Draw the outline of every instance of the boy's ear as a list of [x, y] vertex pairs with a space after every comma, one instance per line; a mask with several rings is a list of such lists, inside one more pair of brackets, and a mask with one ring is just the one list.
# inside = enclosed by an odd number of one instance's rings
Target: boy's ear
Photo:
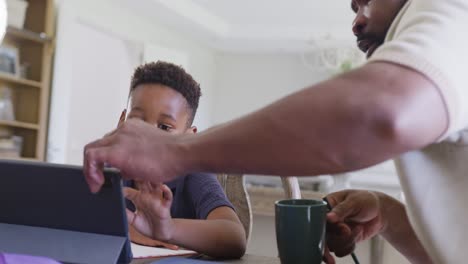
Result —
[[190, 133], [194, 134], [197, 133], [198, 130], [196, 126], [192, 126], [186, 130], [186, 133]]
[[127, 109], [124, 109], [121, 114], [119, 119], [118, 126], [118, 127], [125, 122], [126, 118], [126, 115]]

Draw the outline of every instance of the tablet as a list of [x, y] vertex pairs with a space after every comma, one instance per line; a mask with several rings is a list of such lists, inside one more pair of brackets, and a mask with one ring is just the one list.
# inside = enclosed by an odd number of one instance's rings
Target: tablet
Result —
[[[118, 172], [110, 170], [105, 171], [105, 184], [99, 193], [91, 194], [85, 180], [82, 167], [35, 162], [0, 160], [0, 223], [7, 226], [11, 229], [13, 225], [15, 229], [28, 230], [35, 227], [53, 231], [45, 234], [56, 234], [61, 239], [67, 236], [63, 231], [68, 232], [75, 239], [66, 243], [87, 244], [86, 239], [102, 235], [103, 238], [122, 238], [123, 244], [117, 263], [130, 263], [131, 255], [124, 199], [122, 192], [122, 182]], [[8, 252], [5, 248], [11, 240], [4, 238], [0, 240], [0, 251]], [[100, 244], [98, 250], [105, 251], [106, 245]], [[24, 241], [25, 245], [31, 246], [34, 241]], [[21, 241], [15, 241], [20, 249], [14, 249], [21, 251]], [[56, 259], [58, 260], [73, 263], [74, 260]], [[80, 252], [82, 256], [92, 252]], [[48, 242], [44, 236], [43, 243]], [[83, 259], [75, 261], [78, 264]], [[84, 247], [89, 246], [93, 243], [89, 243]], [[47, 253], [43, 255], [51, 257]], [[94, 256], [86, 256], [92, 259]], [[97, 260], [101, 256], [95, 256]]]

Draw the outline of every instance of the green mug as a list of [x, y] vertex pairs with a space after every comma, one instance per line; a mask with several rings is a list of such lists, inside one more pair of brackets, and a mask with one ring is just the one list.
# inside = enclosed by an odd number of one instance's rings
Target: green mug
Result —
[[325, 202], [320, 200], [291, 199], [289, 200], [283, 200], [275, 202], [275, 215], [277, 243], [279, 255], [282, 264], [318, 264], [322, 263], [322, 259], [325, 247], [326, 222], [327, 206]]

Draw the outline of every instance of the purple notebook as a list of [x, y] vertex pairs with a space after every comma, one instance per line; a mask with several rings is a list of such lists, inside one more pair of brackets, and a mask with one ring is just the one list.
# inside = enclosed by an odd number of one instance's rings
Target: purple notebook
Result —
[[33, 264], [59, 264], [59, 262], [46, 258], [42, 257], [28, 256], [25, 255], [7, 254], [0, 253], [0, 264], [26, 264], [24, 263]]

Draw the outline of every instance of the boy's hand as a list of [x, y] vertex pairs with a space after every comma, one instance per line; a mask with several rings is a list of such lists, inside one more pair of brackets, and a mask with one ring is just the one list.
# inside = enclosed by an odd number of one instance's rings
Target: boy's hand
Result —
[[150, 238], [142, 234], [136, 230], [133, 226], [129, 225], [129, 230], [130, 240], [134, 243], [139, 244], [144, 246], [157, 247], [162, 247], [173, 250], [177, 250], [180, 248], [176, 245], [166, 243], [156, 240]]
[[148, 182], [146, 183], [138, 184], [139, 190], [126, 187], [124, 189], [124, 196], [128, 199], [135, 205], [137, 211], [133, 212], [127, 209], [127, 217], [130, 225], [142, 234], [151, 238], [166, 242], [171, 240], [174, 232], [174, 223], [171, 217], [170, 212], [173, 196], [171, 190], [165, 184], [159, 184], [155, 185]]
[[[327, 198], [333, 210], [327, 214], [327, 245], [330, 251], [335, 253], [336, 256], [341, 257], [345, 256], [353, 252], [355, 245], [359, 242], [370, 238], [382, 232], [386, 225], [386, 220], [382, 216], [382, 205], [379, 193], [367, 191], [349, 190], [328, 194]], [[328, 252], [326, 257], [331, 258]], [[329, 260], [327, 263], [334, 263]]]

